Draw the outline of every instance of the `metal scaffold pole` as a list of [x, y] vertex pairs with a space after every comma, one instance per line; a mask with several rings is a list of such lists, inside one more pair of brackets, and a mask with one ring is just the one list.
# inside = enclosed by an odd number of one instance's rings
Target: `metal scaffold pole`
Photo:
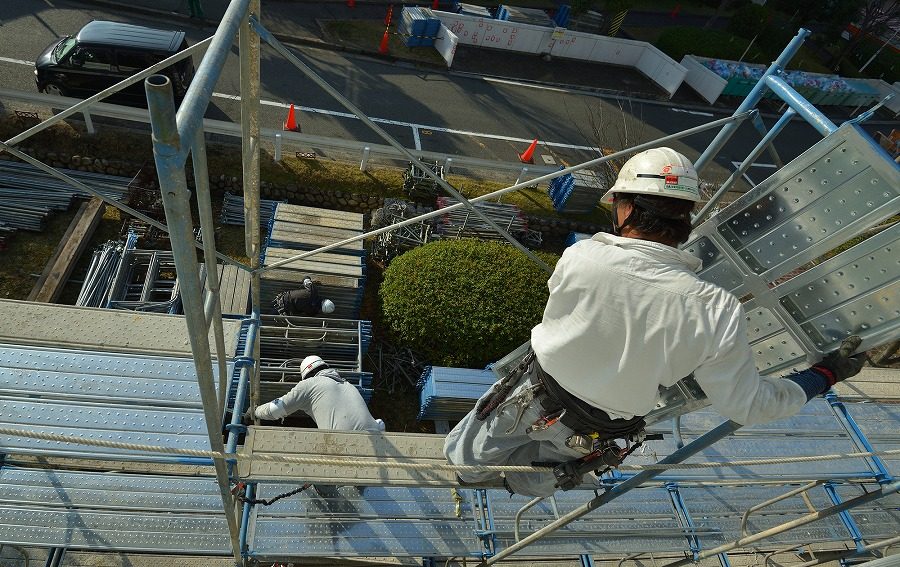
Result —
[[[146, 80], [145, 84], [151, 121], [154, 155], [177, 273], [182, 282], [181, 290], [186, 320], [211, 448], [215, 452], [224, 452], [221, 427], [222, 415], [219, 410], [218, 397], [214, 382], [207, 321], [199, 277], [199, 268], [195, 251], [189, 193], [181, 152], [182, 142], [177, 128], [172, 86], [168, 76], [154, 75]], [[240, 562], [239, 531], [225, 460], [217, 457], [214, 464], [235, 560]]]
[[[260, 16], [260, 0], [251, 0], [248, 11], [242, 20], [239, 35], [241, 107], [243, 189], [244, 194], [245, 250], [250, 260], [251, 271], [251, 299], [252, 313], [261, 313], [260, 274], [256, 271], [260, 265], [261, 248], [260, 205], [260, 127], [259, 123], [260, 101], [260, 39], [250, 25], [251, 14], [258, 20]], [[251, 371], [250, 394], [250, 407], [259, 406], [259, 368], [257, 364]], [[259, 350], [259, 340], [258, 335], [252, 350], [254, 359], [258, 358]]]

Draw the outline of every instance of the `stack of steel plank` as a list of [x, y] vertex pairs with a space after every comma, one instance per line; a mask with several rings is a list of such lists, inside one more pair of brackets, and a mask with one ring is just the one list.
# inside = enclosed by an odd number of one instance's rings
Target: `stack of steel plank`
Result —
[[589, 213], [596, 208], [600, 199], [606, 190], [608, 185], [602, 175], [589, 170], [583, 170], [561, 176], [551, 180], [548, 186], [548, 193], [556, 211], [577, 214]]
[[567, 237], [565, 241], [565, 246], [567, 247], [571, 246], [577, 242], [583, 240], [590, 239], [592, 235], [591, 234], [575, 232], [571, 232]]
[[427, 367], [423, 373], [418, 385], [420, 396], [420, 405], [419, 420], [457, 420], [474, 407], [475, 401], [489, 389], [496, 379], [494, 373], [489, 369], [481, 370], [446, 367]]
[[403, 8], [401, 15], [397, 24], [397, 31], [403, 38], [404, 43], [407, 47], [426, 46], [433, 46], [440, 30], [441, 23], [440, 19], [436, 18], [430, 9], [408, 6]]
[[372, 397], [372, 374], [362, 370], [362, 361], [372, 340], [372, 324], [368, 321], [310, 317], [288, 317], [263, 314], [259, 331], [260, 349], [260, 365], [261, 395], [267, 400], [282, 395], [300, 380], [300, 362], [308, 355], [318, 355], [345, 378], [357, 386], [367, 401]]
[[555, 28], [557, 24], [549, 16], [546, 11], [539, 9], [517, 7], [506, 5], [500, 5], [497, 10], [496, 19], [525, 24]]
[[489, 9], [482, 6], [459, 2], [454, 2], [453, 9], [454, 12], [465, 15], [491, 19], [493, 17]]
[[[263, 311], [273, 312], [272, 302], [278, 293], [300, 288], [304, 278], [308, 276], [320, 282], [319, 290], [322, 298], [333, 300], [336, 308], [333, 317], [358, 318], [365, 281], [365, 251], [363, 241], [358, 240], [325, 253], [319, 254], [272, 269], [261, 274], [261, 294]], [[363, 234], [363, 214], [291, 205], [282, 203], [277, 206], [261, 262], [266, 266], [316, 248]]]
[[[468, 208], [459, 208], [447, 212], [439, 217], [433, 233], [441, 239], [475, 238], [485, 240], [503, 240], [502, 236], [483, 220]], [[527, 219], [517, 205], [481, 201], [473, 205], [481, 212], [525, 245], [533, 247], [539, 247], [541, 243], [541, 235], [540, 231], [529, 230]], [[437, 208], [442, 209], [460, 202], [450, 197], [437, 197]]]
[[[224, 197], [220, 220], [222, 224], [239, 225], [244, 225], [244, 200], [242, 196], [236, 195], [226, 192]], [[272, 219], [279, 201], [260, 199], [260, 225], [264, 227], [268, 226]]]

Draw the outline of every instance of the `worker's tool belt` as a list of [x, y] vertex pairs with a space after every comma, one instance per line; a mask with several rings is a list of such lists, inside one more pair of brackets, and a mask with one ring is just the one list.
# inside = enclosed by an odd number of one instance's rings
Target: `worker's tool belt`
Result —
[[625, 439], [639, 434], [645, 427], [643, 416], [636, 417], [629, 419], [613, 419], [603, 410], [595, 407], [579, 399], [568, 392], [549, 374], [545, 372], [535, 360], [535, 371], [532, 376], [532, 382], [543, 386], [541, 393], [536, 396], [545, 412], [549, 414], [565, 410], [560, 420], [566, 426], [579, 433], [597, 433], [600, 440], [607, 439]]

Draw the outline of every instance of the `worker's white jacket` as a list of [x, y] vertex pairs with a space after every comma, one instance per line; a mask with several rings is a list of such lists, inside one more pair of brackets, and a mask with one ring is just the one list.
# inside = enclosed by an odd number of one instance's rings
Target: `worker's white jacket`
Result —
[[670, 386], [692, 373], [715, 409], [724, 416], [742, 424], [759, 423], [791, 415], [808, 401], [802, 388], [792, 381], [758, 376], [745, 331], [745, 314], [738, 300], [727, 291], [694, 275], [701, 265], [700, 260], [683, 251], [655, 242], [600, 233], [567, 248], [548, 282], [550, 294], [541, 323], [532, 329], [531, 343], [541, 367], [572, 394], [615, 417], [628, 418], [649, 413], [655, 407], [659, 385]]

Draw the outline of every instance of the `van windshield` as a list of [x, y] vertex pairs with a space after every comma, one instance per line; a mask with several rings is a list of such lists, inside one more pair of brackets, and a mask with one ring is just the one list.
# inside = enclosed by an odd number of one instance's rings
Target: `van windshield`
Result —
[[65, 58], [69, 55], [74, 48], [77, 42], [75, 37], [68, 36], [58, 44], [54, 50], [53, 55], [57, 63], [61, 62]]

